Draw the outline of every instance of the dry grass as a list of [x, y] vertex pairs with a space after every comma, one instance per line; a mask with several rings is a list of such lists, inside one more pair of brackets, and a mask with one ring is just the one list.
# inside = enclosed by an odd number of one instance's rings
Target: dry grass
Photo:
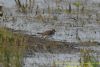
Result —
[[36, 0], [25, 0], [25, 4], [24, 2], [23, 4], [21, 0], [14, 0], [17, 6], [19, 11], [23, 13], [32, 12], [33, 7], [34, 5], [34, 1]]
[[8, 31], [4, 28], [0, 28], [0, 63], [1, 63], [3, 67], [22, 67], [22, 59], [24, 54], [25, 46], [25, 38], [22, 36], [18, 34], [13, 34], [13, 33]]
[[99, 60], [98, 62], [97, 56], [96, 58], [93, 54], [94, 52], [90, 50], [82, 49], [81, 51], [82, 55], [80, 61], [80, 66], [83, 67], [100, 67]]

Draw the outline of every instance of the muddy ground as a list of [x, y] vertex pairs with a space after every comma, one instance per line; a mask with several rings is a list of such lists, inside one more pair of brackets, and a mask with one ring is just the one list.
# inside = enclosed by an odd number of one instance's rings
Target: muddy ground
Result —
[[[79, 47], [84, 47], [82, 48], [86, 47], [86, 49], [90, 49], [91, 45], [92, 46], [97, 47], [99, 48], [100, 44], [100, 43], [96, 42], [88, 42], [90, 41], [84, 42], [75, 43], [77, 42], [70, 42], [72, 43], [69, 42], [55, 41], [47, 39], [48, 38], [44, 39], [46, 38], [41, 38], [37, 36], [33, 35], [30, 35], [24, 34], [24, 31], [18, 30], [14, 31], [16, 30], [10, 29], [8, 29], [14, 33], [20, 33], [18, 34], [25, 35], [23, 36], [27, 38], [26, 44], [27, 42], [28, 45], [26, 49], [28, 50], [26, 50], [26, 54], [29, 55], [36, 53], [34, 52], [45, 53], [54, 53], [54, 54], [58, 53], [56, 54], [61, 53], [66, 53], [70, 54], [71, 53], [76, 53], [81, 51], [79, 50], [83, 49]], [[92, 50], [93, 50], [95, 49], [91, 49]]]

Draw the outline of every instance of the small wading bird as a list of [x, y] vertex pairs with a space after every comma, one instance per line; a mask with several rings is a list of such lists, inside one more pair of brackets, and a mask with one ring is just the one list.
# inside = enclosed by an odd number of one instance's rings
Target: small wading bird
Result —
[[56, 31], [54, 30], [56, 29], [51, 29], [53, 30], [48, 30], [41, 33], [37, 33], [37, 34], [41, 34], [43, 38], [47, 38], [46, 37], [54, 35]]

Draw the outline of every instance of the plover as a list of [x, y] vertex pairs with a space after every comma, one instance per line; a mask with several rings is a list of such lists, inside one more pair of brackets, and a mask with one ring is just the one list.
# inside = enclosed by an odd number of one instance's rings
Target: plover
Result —
[[41, 34], [43, 38], [44, 37], [45, 38], [46, 37], [54, 35], [56, 31], [54, 30], [56, 29], [51, 29], [53, 30], [48, 30], [41, 33], [37, 33], [37, 34]]

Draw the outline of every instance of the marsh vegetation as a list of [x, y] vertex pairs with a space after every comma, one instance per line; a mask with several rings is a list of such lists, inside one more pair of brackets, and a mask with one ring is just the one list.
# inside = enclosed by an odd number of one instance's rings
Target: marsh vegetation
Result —
[[[9, 0], [2, 0], [3, 4], [2, 5], [0, 1], [0, 67], [61, 67], [68, 66], [70, 67], [71, 65], [66, 64], [62, 63], [60, 66], [60, 64], [56, 64], [57, 61], [65, 62], [66, 63], [66, 61], [70, 62], [76, 60], [75, 62], [77, 63], [78, 61], [78, 65], [75, 66], [78, 67], [99, 67], [99, 64], [96, 64], [100, 61], [99, 57], [95, 56], [95, 53], [99, 55], [100, 55], [100, 50], [99, 52], [100, 44], [99, 45], [100, 39], [100, 2], [88, 0], [11, 0], [9, 3]], [[46, 38], [42, 38], [40, 34], [39, 36], [37, 33], [46, 31], [51, 29], [55, 29], [56, 32], [53, 35]], [[74, 59], [74, 60], [71, 59], [75, 58]], [[75, 55], [76, 57], [73, 56]]]

